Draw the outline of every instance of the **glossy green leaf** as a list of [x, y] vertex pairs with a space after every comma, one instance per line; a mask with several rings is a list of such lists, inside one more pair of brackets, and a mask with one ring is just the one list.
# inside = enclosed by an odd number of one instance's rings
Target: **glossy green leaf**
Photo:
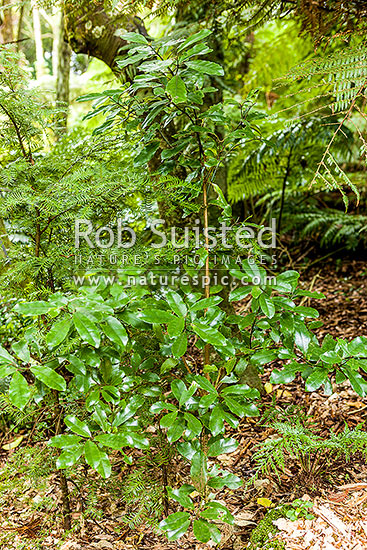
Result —
[[186, 353], [188, 344], [187, 336], [184, 332], [177, 337], [172, 345], [172, 353], [174, 357], [179, 358], [183, 356]]
[[[167, 438], [169, 442], [169, 443], [173, 443], [177, 441], [183, 434], [186, 428], [182, 418], [177, 418], [173, 424], [168, 428], [167, 433]], [[176, 413], [169, 413], [173, 415]]]
[[208, 409], [218, 398], [218, 397], [217, 393], [213, 393], [215, 392], [202, 396], [199, 403], [199, 407], [203, 409]]
[[319, 316], [319, 312], [314, 308], [302, 306], [296, 306], [294, 309], [295, 312], [301, 314], [306, 317], [314, 318], [318, 318]]
[[[31, 358], [30, 356], [30, 352], [27, 341], [23, 339], [18, 342], [17, 342], [12, 345], [12, 349], [17, 357], [22, 361], [25, 363], [29, 363]], [[0, 358], [0, 365], [1, 363], [1, 356]]]
[[155, 403], [150, 407], [150, 412], [153, 414], [158, 414], [164, 410], [169, 410], [173, 411], [177, 410], [175, 406], [173, 404], [160, 401], [159, 401]]
[[201, 375], [195, 375], [193, 378], [194, 382], [196, 382], [199, 387], [204, 390], [210, 393], [217, 395], [217, 391], [211, 382], [205, 377]]
[[300, 370], [300, 364], [293, 362], [291, 362], [282, 369], [281, 370], [277, 369], [273, 370], [270, 378], [270, 382], [274, 384], [287, 384], [292, 382], [296, 377], [297, 372]]
[[306, 391], [314, 392], [315, 391], [323, 384], [324, 384], [328, 377], [329, 372], [328, 369], [321, 368], [315, 367], [307, 378], [305, 387]]
[[219, 502], [213, 501], [209, 502], [206, 508], [200, 514], [202, 518], [213, 520], [220, 521], [233, 525], [234, 523], [234, 516], [230, 512], [226, 506]]
[[264, 349], [257, 352], [252, 356], [251, 360], [254, 365], [264, 365], [269, 363], [277, 358], [277, 356], [275, 352], [271, 350]]
[[64, 420], [66, 426], [70, 428], [73, 432], [83, 437], [91, 437], [91, 433], [89, 428], [87, 424], [86, 423], [81, 421], [73, 415], [68, 415]]
[[229, 438], [219, 437], [221, 438], [216, 438], [209, 441], [208, 450], [208, 456], [215, 457], [226, 453], [230, 453], [237, 449], [239, 443], [235, 439]]
[[207, 459], [204, 453], [201, 450], [195, 453], [194, 453], [191, 459], [191, 464], [190, 473], [193, 484], [198, 492], [203, 494], [205, 491], [208, 479], [208, 472]]
[[221, 406], [220, 405], [216, 405], [213, 409], [211, 413], [209, 424], [209, 429], [213, 436], [217, 436], [219, 434], [224, 432], [224, 423], [225, 417], [224, 412]]
[[199, 435], [201, 432], [203, 428], [202, 424], [199, 419], [196, 418], [193, 414], [184, 412], [184, 417], [187, 422], [187, 428], [195, 435]]
[[270, 318], [274, 317], [275, 313], [275, 307], [273, 301], [263, 293], [262, 293], [259, 298], [259, 304], [262, 311], [268, 318]]
[[169, 428], [175, 421], [177, 417], [178, 411], [174, 411], [176, 412], [172, 412], [165, 415], [161, 418], [160, 423], [161, 427], [165, 428]]
[[309, 345], [311, 341], [311, 337], [310, 333], [307, 329], [303, 323], [297, 323], [295, 327], [295, 344], [302, 352], [306, 353], [308, 349]]
[[246, 286], [245, 286], [234, 289], [231, 293], [229, 297], [229, 302], [236, 301], [240, 301], [251, 293], [253, 287], [250, 285]]
[[98, 446], [92, 441], [88, 441], [85, 443], [84, 452], [85, 458], [87, 463], [94, 469], [106, 480], [111, 474], [111, 464], [109, 458], [105, 452], [100, 450]]
[[129, 339], [125, 328], [121, 322], [113, 316], [109, 316], [106, 320], [106, 324], [103, 325], [103, 330], [107, 337], [114, 343], [124, 349], [125, 349]]
[[168, 82], [166, 86], [166, 91], [171, 97], [174, 103], [179, 103], [186, 102], [187, 98], [187, 92], [185, 84], [181, 77], [178, 75], [174, 75]]
[[141, 449], [142, 450], [146, 450], [150, 447], [148, 439], [142, 435], [135, 432], [130, 431], [130, 432], [126, 434], [126, 437], [127, 445], [133, 448]]
[[18, 304], [14, 307], [14, 311], [21, 314], [25, 316], [36, 316], [43, 315], [47, 313], [55, 306], [45, 301], [36, 301], [34, 302], [22, 303]]
[[151, 143], [142, 149], [138, 155], [134, 158], [134, 166], [137, 167], [143, 166], [147, 164], [154, 156], [160, 146], [159, 142], [156, 142], [156, 141]]
[[185, 534], [190, 525], [190, 514], [187, 512], [177, 512], [170, 515], [162, 521], [159, 524], [160, 529], [165, 532], [169, 541], [173, 541], [177, 540]]
[[16, 372], [17, 371], [17, 367], [16, 366], [12, 366], [0, 365], [0, 379], [4, 378]]
[[167, 358], [161, 366], [160, 372], [162, 373], [160, 374], [164, 374], [168, 372], [169, 372], [177, 366], [178, 362], [178, 360], [173, 358]]
[[98, 328], [94, 322], [90, 320], [87, 316], [80, 312], [76, 312], [73, 317], [76, 330], [77, 330], [82, 340], [86, 342], [92, 346], [98, 348], [100, 344], [100, 333]]
[[209, 486], [216, 489], [222, 489], [223, 487], [227, 487], [230, 489], [236, 489], [242, 486], [242, 480], [237, 476], [231, 473], [223, 472], [221, 476], [216, 476], [211, 478], [208, 483]]
[[[110, 422], [109, 424], [107, 413], [105, 409], [102, 405], [102, 403], [98, 403], [94, 405], [94, 411], [92, 417], [95, 422], [100, 426], [103, 431], [108, 431], [111, 427]], [[107, 412], [109, 410], [106, 405]]]
[[210, 344], [214, 346], [218, 346], [223, 347], [226, 345], [226, 339], [216, 328], [206, 325], [202, 323], [196, 322], [193, 326], [194, 331], [201, 339]]
[[56, 461], [56, 465], [58, 469], [64, 469], [69, 468], [75, 465], [81, 456], [83, 452], [83, 445], [75, 445], [77, 446], [65, 448]]
[[66, 367], [69, 371], [76, 375], [80, 375], [84, 376], [87, 372], [86, 368], [84, 364], [78, 357], [74, 356], [70, 356], [69, 355], [68, 360], [70, 364], [67, 364]]
[[231, 397], [227, 396], [224, 399], [224, 400], [227, 406], [232, 413], [241, 418], [245, 416], [245, 408], [242, 403], [239, 402], [235, 399]]
[[0, 347], [0, 365], [12, 365], [16, 366], [16, 362], [14, 358], [8, 353], [6, 349], [1, 346]]
[[111, 448], [115, 450], [120, 450], [124, 447], [129, 446], [126, 438], [126, 434], [120, 433], [116, 434], [100, 434], [95, 437], [95, 440], [107, 447]]
[[171, 389], [173, 394], [178, 401], [179, 401], [183, 392], [187, 391], [187, 387], [183, 381], [179, 379], [176, 379], [172, 381], [171, 385]]
[[102, 389], [101, 393], [104, 399], [109, 403], [118, 403], [120, 400], [120, 393], [117, 387], [113, 386], [104, 386]]
[[193, 509], [194, 505], [192, 500], [189, 495], [195, 490], [194, 486], [185, 484], [178, 489], [173, 489], [170, 487], [167, 488], [168, 496], [177, 502], [182, 506], [187, 509]]
[[349, 380], [351, 384], [352, 387], [357, 394], [362, 397], [365, 397], [367, 393], [367, 383], [362, 377], [359, 373], [350, 368], [346, 367], [345, 366], [342, 370]]
[[64, 319], [54, 324], [46, 336], [46, 342], [49, 348], [53, 348], [61, 344], [65, 339], [69, 331], [72, 324], [72, 319]]
[[320, 355], [320, 359], [324, 362], [331, 365], [335, 364], [339, 364], [342, 360], [342, 359], [338, 353], [334, 351], [330, 350]]
[[199, 311], [205, 310], [206, 309], [217, 305], [223, 301], [223, 300], [224, 299], [219, 296], [211, 296], [213, 297], [201, 299], [192, 306], [190, 307], [190, 311], [194, 312]]
[[246, 417], [258, 417], [260, 414], [260, 412], [257, 406], [253, 403], [244, 403], [243, 406], [243, 415]]
[[48, 444], [53, 447], [62, 449], [63, 448], [73, 447], [78, 444], [81, 440], [80, 436], [69, 434], [64, 434], [56, 436], [55, 436], [51, 438]]
[[226, 387], [221, 390], [221, 395], [230, 395], [228, 394], [239, 395], [244, 396], [253, 399], [251, 398], [256, 398], [260, 397], [260, 395], [259, 391], [253, 388], [251, 388], [246, 384], [230, 384], [232, 385]]
[[156, 309], [152, 309], [150, 310], [146, 310], [142, 313], [141, 317], [145, 322], [153, 324], [166, 324], [176, 319], [176, 317], [171, 313], [167, 311]]
[[177, 318], [171, 321], [167, 324], [167, 331], [169, 336], [172, 337], [176, 337], [180, 335], [183, 331], [185, 327], [185, 319], [182, 317], [177, 317]]
[[31, 395], [31, 392], [27, 382], [23, 376], [23, 375], [18, 372], [15, 372], [10, 383], [9, 390], [9, 398], [11, 403], [21, 410], [25, 407], [29, 400]]
[[170, 306], [172, 311], [178, 316], [185, 317], [187, 314], [187, 308], [181, 296], [176, 292], [171, 290], [166, 294], [167, 301]]
[[[203, 44], [197, 44], [185, 52], [180, 55], [179, 60], [181, 62], [192, 57], [199, 55], [205, 55], [211, 53], [213, 50], [205, 44], [201, 43]], [[212, 87], [206, 87], [205, 90], [207, 92], [212, 91], [216, 91], [216, 89]], [[200, 91], [204, 96], [204, 90], [200, 90]]]
[[141, 395], [137, 395], [132, 397], [127, 404], [125, 403], [117, 413], [113, 424], [115, 427], [122, 425], [135, 415], [139, 408], [144, 404], [144, 400]]
[[141, 44], [145, 44], [145, 45], [149, 44], [149, 43], [145, 37], [141, 34], [133, 32], [128, 32], [120, 35], [121, 38], [127, 42]]
[[348, 353], [353, 356], [354, 355], [367, 356], [367, 341], [366, 337], [360, 338], [362, 337], [357, 337], [347, 344]]
[[64, 378], [52, 369], [43, 365], [36, 364], [38, 365], [32, 365], [30, 369], [34, 376], [48, 387], [60, 391], [66, 391], [66, 382]]
[[178, 48], [178, 52], [180, 52], [186, 49], [203, 40], [213, 32], [207, 29], [202, 29], [193, 35], [189, 36]]
[[137, 53], [139, 54], [129, 56], [122, 59], [123, 58], [117, 58], [116, 63], [116, 64], [121, 70], [129, 65], [138, 63], [143, 60], [148, 58], [152, 55], [148, 53]]
[[195, 537], [201, 542], [206, 543], [211, 539], [217, 544], [219, 544], [221, 540], [221, 534], [219, 530], [215, 525], [211, 524], [206, 521], [198, 519], [200, 520], [194, 520], [193, 525], [193, 529]]
[[195, 381], [190, 384], [190, 387], [186, 390], [182, 392], [179, 398], [179, 406], [181, 407], [189, 402], [190, 398], [196, 393], [198, 386], [198, 385]]
[[215, 76], [224, 76], [224, 70], [219, 64], [212, 62], [204, 60], [196, 60], [194, 61], [186, 61], [185, 63], [187, 67], [200, 73]]

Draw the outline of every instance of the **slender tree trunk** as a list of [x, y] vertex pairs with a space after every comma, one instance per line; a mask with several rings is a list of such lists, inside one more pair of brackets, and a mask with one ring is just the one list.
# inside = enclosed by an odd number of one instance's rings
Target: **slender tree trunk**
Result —
[[36, 78], [39, 79], [46, 74], [46, 70], [44, 58], [44, 53], [42, 39], [41, 27], [40, 16], [38, 8], [35, 4], [33, 7], [33, 24], [34, 36], [36, 51]]
[[48, 25], [52, 34], [52, 73], [55, 77], [57, 75], [58, 59], [58, 55], [60, 35], [60, 28], [61, 24], [62, 10], [55, 8], [52, 14], [48, 14], [45, 9], [40, 9], [41, 21], [44, 20]]
[[56, 101], [59, 106], [63, 108], [63, 109], [58, 118], [58, 131], [61, 133], [66, 132], [67, 128], [68, 111], [70, 91], [70, 71], [71, 55], [72, 51], [69, 45], [66, 41], [65, 22], [64, 17], [64, 13], [62, 10], [60, 21], [58, 44], [58, 58], [57, 71], [56, 94]]
[[19, 14], [17, 26], [17, 32], [16, 41], [17, 41], [16, 45], [16, 49], [19, 53], [20, 46], [20, 44], [22, 33], [22, 31], [24, 16], [25, 7], [24, 4], [23, 4], [20, 9]]
[[[67, 482], [67, 478], [64, 471], [60, 469], [58, 472], [59, 476], [59, 480], [61, 492], [61, 497], [63, 513], [63, 522], [64, 530], [67, 531], [71, 529], [71, 508], [69, 491]], [[56, 436], [61, 434], [63, 412], [62, 407], [59, 400], [59, 396], [57, 390], [53, 390], [53, 394], [55, 398], [55, 434]], [[58, 449], [58, 453], [61, 454], [61, 450]]]
[[277, 233], [280, 235], [283, 211], [284, 208], [285, 194], [287, 182], [290, 174], [290, 167], [293, 151], [293, 147], [291, 147], [288, 157], [286, 170], [282, 186], [281, 199], [278, 219], [277, 224]]
[[2, 218], [0, 218], [0, 258], [8, 259], [8, 251], [11, 245], [11, 243], [7, 234], [4, 222]]
[[52, 30], [53, 36], [52, 59], [52, 74], [57, 77], [58, 73], [59, 58], [60, 42], [63, 38], [63, 12], [62, 10], [59, 12], [55, 12], [53, 16], [54, 24]]
[[[1, 36], [1, 42], [4, 44], [8, 43], [13, 42], [14, 38], [13, 25], [13, 16], [11, 6], [11, 0], [3, 0], [2, 4], [3, 8], [2, 17], [2, 23], [0, 28]], [[6, 7], [9, 6], [9, 8]]]

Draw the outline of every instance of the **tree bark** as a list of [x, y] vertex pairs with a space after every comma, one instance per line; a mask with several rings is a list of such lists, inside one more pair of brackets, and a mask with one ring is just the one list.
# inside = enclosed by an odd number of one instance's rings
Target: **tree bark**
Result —
[[8, 250], [10, 249], [11, 243], [9, 238], [7, 234], [4, 222], [2, 218], [0, 218], [0, 258], [4, 258], [2, 259], [8, 260], [9, 256], [8, 255]]
[[19, 52], [20, 40], [21, 42], [22, 35], [22, 31], [24, 16], [25, 8], [24, 4], [23, 4], [20, 9], [17, 27], [16, 44], [16, 48], [17, 52]]
[[36, 49], [36, 78], [39, 79], [45, 74], [46, 70], [44, 58], [44, 53], [42, 41], [41, 26], [39, 11], [37, 7], [33, 5], [33, 23], [34, 37]]
[[101, 60], [107, 64], [114, 72], [119, 72], [116, 63], [116, 59], [122, 49], [128, 43], [114, 34], [117, 30], [123, 28], [129, 31], [139, 32], [146, 35], [146, 31], [139, 18], [130, 16], [114, 18], [105, 11], [103, 1], [98, 0], [93, 2], [85, 1], [76, 5], [74, 0], [65, 0], [64, 4], [65, 16], [65, 24], [67, 39], [74, 52], [79, 53], [83, 53]]
[[[61, 492], [61, 498], [63, 514], [63, 524], [65, 532], [71, 530], [71, 523], [72, 513], [71, 509], [70, 496], [68, 487], [67, 478], [64, 470], [60, 469], [58, 472], [60, 486]], [[59, 396], [57, 390], [53, 390], [53, 394], [55, 398], [55, 436], [62, 434], [62, 429], [63, 410], [59, 400]], [[61, 450], [57, 449], [58, 454], [61, 455]]]
[[70, 91], [70, 71], [71, 55], [72, 51], [66, 40], [64, 12], [62, 10], [60, 21], [59, 36], [58, 41], [57, 70], [56, 93], [56, 99], [57, 105], [63, 108], [58, 117], [58, 133], [64, 133], [67, 129], [68, 111]]
[[[0, 28], [1, 36], [1, 42], [4, 44], [13, 42], [14, 38], [13, 23], [13, 17], [11, 7], [11, 0], [3, 0], [2, 4], [4, 8], [2, 12], [2, 23]], [[9, 6], [9, 8], [6, 7]]]

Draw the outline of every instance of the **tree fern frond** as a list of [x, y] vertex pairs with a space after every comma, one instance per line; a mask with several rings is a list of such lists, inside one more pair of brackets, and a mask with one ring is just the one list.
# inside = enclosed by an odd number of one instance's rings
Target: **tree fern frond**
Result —
[[[291, 123], [284, 129], [276, 130], [268, 136], [264, 143], [254, 147], [252, 151], [246, 155], [240, 153], [232, 162], [229, 168], [229, 198], [232, 203], [271, 189], [276, 190], [282, 187], [285, 179], [288, 186], [299, 189], [307, 185], [315, 176], [320, 158], [323, 158], [324, 151], [334, 134], [333, 125], [320, 125], [319, 119], [311, 118], [310, 119]], [[341, 155], [348, 155], [350, 145], [353, 141], [353, 134], [344, 124], [342, 130], [335, 140], [335, 145]], [[331, 167], [327, 164], [327, 170], [338, 172], [339, 180], [343, 177], [336, 162]], [[329, 183], [330, 188], [339, 188], [341, 184], [337, 179], [338, 185]], [[320, 170], [318, 176], [321, 180], [324, 173]], [[351, 181], [350, 187], [354, 186]]]

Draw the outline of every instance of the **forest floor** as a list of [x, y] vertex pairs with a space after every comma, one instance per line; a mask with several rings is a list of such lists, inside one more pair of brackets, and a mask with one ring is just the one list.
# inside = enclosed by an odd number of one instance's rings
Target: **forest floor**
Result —
[[[62, 532], [57, 482], [57, 475], [53, 474], [42, 481], [32, 482], [24, 462], [20, 469], [14, 464], [13, 479], [4, 480], [2, 473], [16, 451], [0, 449], [0, 550], [40, 549], [85, 550], [99, 549], [132, 550], [200, 550], [209, 546], [195, 542], [190, 535], [170, 544], [146, 525], [131, 530], [123, 521], [126, 512], [119, 494], [120, 489], [87, 477], [81, 471], [76, 493], [79, 497], [73, 497], [73, 511], [74, 530], [65, 537]], [[221, 549], [226, 550], [241, 550], [247, 547], [250, 532], [264, 516], [266, 509], [257, 499], [269, 499], [273, 505], [289, 502], [302, 497], [314, 503], [314, 519], [294, 521], [278, 520], [279, 538], [285, 541], [286, 549], [311, 550], [361, 550], [367, 548], [367, 467], [363, 458], [356, 456], [349, 463], [341, 459], [335, 462], [325, 475], [306, 476], [298, 463], [288, 464], [279, 478], [274, 474], [262, 475], [253, 483], [234, 491], [225, 490], [217, 497], [229, 507], [236, 519], [235, 526], [227, 526], [223, 531]], [[316, 307], [324, 324], [318, 331], [321, 337], [327, 333], [348, 339], [367, 334], [367, 263], [360, 261], [337, 262], [330, 260], [310, 268], [302, 276], [303, 286], [325, 294], [326, 300], [311, 301], [310, 305]], [[346, 425], [352, 428], [367, 420], [367, 398], [359, 398], [347, 384], [329, 397], [322, 392], [305, 393], [302, 381], [298, 379], [285, 387], [268, 386], [268, 394], [263, 400], [263, 409], [285, 409], [290, 405], [297, 405], [312, 421], [314, 432], [321, 436], [342, 431]], [[255, 445], [273, 435], [274, 431], [257, 418], [249, 418], [242, 421], [234, 436], [239, 440], [239, 447], [234, 453], [217, 457], [222, 466], [240, 476], [246, 483], [254, 473], [253, 453]], [[170, 475], [183, 481], [186, 472], [178, 462], [172, 461]], [[115, 478], [123, 482], [123, 468]], [[270, 372], [265, 372], [263, 381], [268, 383]], [[85, 506], [83, 511], [83, 499], [89, 506], [87, 515]], [[41, 441], [35, 445], [36, 452], [42, 445]], [[117, 459], [115, 471], [119, 468]]]

